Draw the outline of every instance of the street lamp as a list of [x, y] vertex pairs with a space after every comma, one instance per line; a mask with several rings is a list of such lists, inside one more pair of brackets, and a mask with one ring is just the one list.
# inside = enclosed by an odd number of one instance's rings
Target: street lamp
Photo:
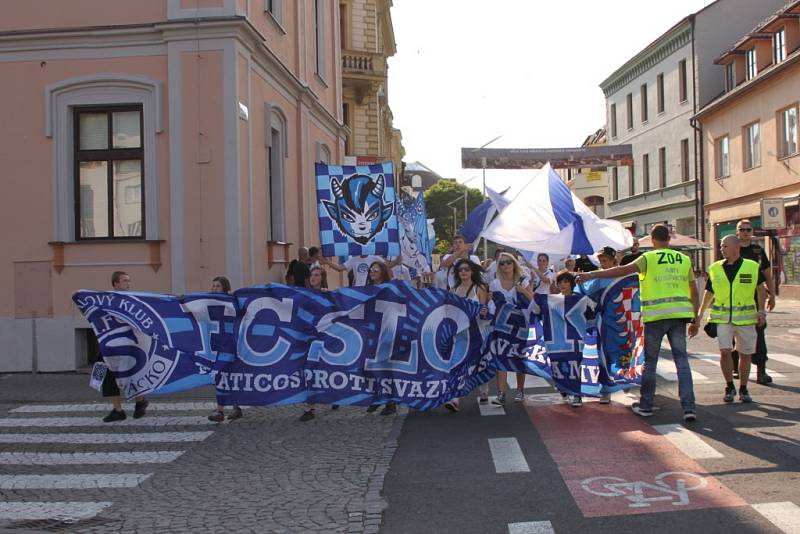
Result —
[[[486, 183], [485, 179], [486, 163], [486, 158], [485, 156], [481, 158], [482, 167], [483, 189], [483, 196], [485, 200], [487, 196], [486, 193]], [[484, 148], [498, 140], [502, 137], [502, 134], [487, 142], [481, 146], [472, 151], [475, 152]], [[488, 242], [484, 237], [484, 259], [488, 259]]]

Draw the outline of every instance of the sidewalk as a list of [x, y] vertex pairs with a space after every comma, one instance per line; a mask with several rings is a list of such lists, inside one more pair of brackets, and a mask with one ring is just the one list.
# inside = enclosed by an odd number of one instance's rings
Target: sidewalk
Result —
[[800, 300], [784, 299], [778, 297], [774, 311], [768, 314], [768, 325], [777, 327], [800, 328]]

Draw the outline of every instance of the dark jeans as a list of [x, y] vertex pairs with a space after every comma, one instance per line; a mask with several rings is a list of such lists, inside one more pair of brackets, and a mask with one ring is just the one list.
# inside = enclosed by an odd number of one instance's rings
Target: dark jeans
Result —
[[[767, 352], [767, 348], [765, 338], [765, 334], [766, 324], [763, 326], [756, 325], [757, 340], [756, 347], [756, 353], [752, 355], [752, 363], [758, 366], [765, 365], [768, 359]], [[734, 366], [734, 370], [738, 370], [739, 354], [735, 349], [732, 353]], [[735, 345], [735, 338], [734, 340], [734, 347]]]
[[652, 410], [656, 387], [656, 371], [661, 345], [664, 335], [667, 336], [677, 371], [680, 402], [684, 411], [695, 411], [695, 401], [691, 371], [688, 359], [686, 334], [687, 324], [685, 320], [679, 319], [666, 319], [645, 323], [644, 327], [645, 343], [645, 360], [640, 393], [640, 408], [644, 410]]

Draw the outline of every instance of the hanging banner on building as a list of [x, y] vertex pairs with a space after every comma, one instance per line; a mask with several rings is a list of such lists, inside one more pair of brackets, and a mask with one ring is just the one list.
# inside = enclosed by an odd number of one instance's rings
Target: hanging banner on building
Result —
[[400, 245], [403, 264], [409, 268], [412, 279], [424, 273], [431, 272], [431, 251], [424, 196], [420, 193], [416, 198], [402, 197], [398, 199], [396, 211], [400, 226]]
[[321, 246], [323, 257], [347, 257], [357, 255], [374, 255], [386, 257], [397, 257], [400, 253], [398, 221], [395, 212], [395, 183], [392, 161], [379, 164], [359, 166], [316, 164], [316, 183]]
[[277, 285], [243, 288], [230, 295], [196, 294], [179, 297], [159, 294], [81, 291], [72, 297], [96, 332], [103, 356], [127, 399], [140, 394], [172, 392], [215, 382], [219, 401], [224, 404], [265, 405], [310, 402], [365, 405], [392, 400], [422, 410], [431, 409], [455, 397], [463, 396], [495, 374], [483, 360], [483, 340], [478, 317], [481, 305], [438, 289], [415, 290], [400, 282], [327, 292]]

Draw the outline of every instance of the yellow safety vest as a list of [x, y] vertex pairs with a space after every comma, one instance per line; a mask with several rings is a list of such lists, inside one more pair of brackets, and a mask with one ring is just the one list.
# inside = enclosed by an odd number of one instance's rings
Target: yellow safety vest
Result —
[[712, 264], [709, 269], [709, 276], [714, 292], [714, 300], [711, 308], [710, 322], [717, 323], [732, 323], [736, 325], [745, 325], [756, 324], [758, 319], [756, 302], [754, 296], [759, 276], [759, 264], [749, 259], [744, 259], [732, 282], [728, 279], [723, 266], [725, 260], [721, 260]]
[[694, 315], [688, 278], [691, 271], [691, 261], [689, 257], [679, 252], [669, 249], [656, 249], [642, 254], [647, 263], [646, 272], [640, 276], [641, 302], [642, 319], [644, 323], [667, 319], [692, 319]]

